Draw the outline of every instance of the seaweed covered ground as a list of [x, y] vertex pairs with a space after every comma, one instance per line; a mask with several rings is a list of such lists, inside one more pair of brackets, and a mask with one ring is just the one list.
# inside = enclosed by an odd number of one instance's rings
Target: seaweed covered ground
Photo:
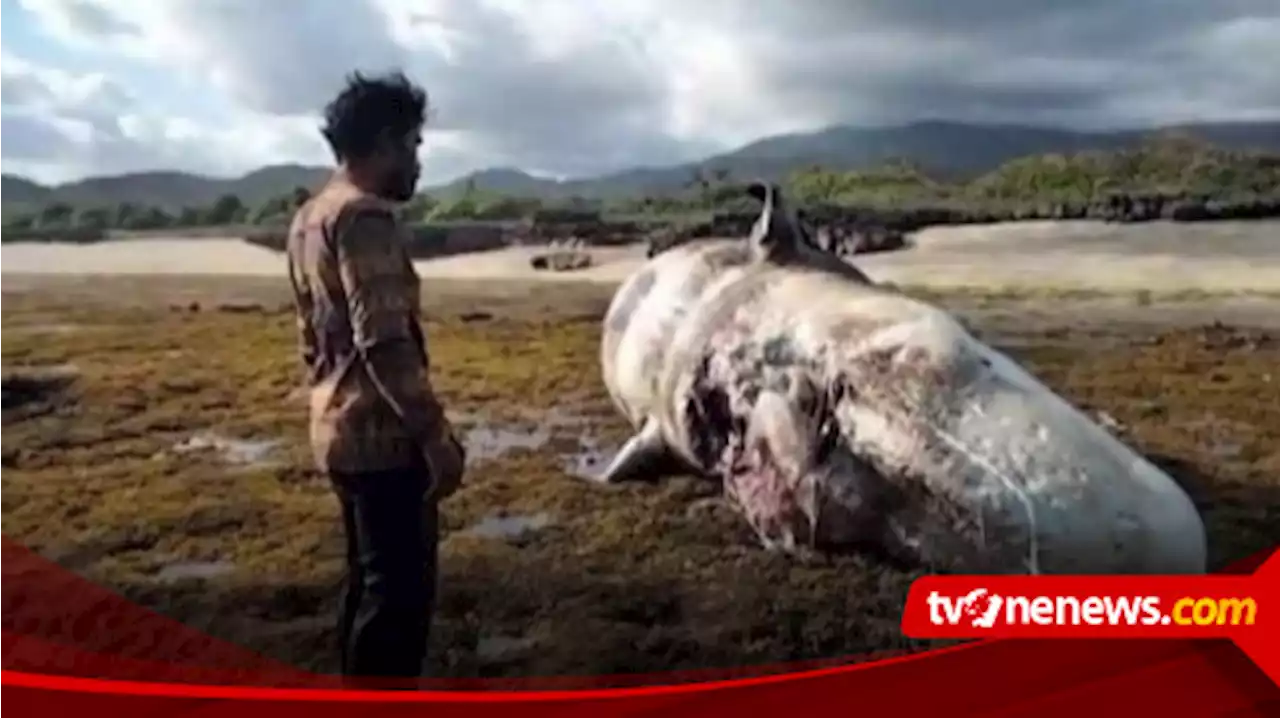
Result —
[[[803, 564], [763, 552], [710, 488], [687, 479], [654, 486], [597, 487], [571, 476], [594, 468], [627, 432], [606, 399], [597, 368], [599, 321], [609, 297], [608, 286], [440, 285], [427, 287], [434, 379], [474, 458], [466, 487], [444, 504], [442, 597], [433, 638], [432, 673], [459, 677], [623, 673], [768, 663], [919, 647], [898, 634], [901, 604], [913, 575], [856, 556]], [[335, 670], [332, 624], [342, 553], [336, 502], [310, 466], [290, 309], [280, 281], [98, 278], [9, 283], [3, 296], [3, 522], [6, 535], [130, 598], [210, 633], [313, 670]], [[1245, 327], [1246, 315], [1165, 306], [1148, 298], [1105, 312], [1083, 299], [1023, 300], [974, 295], [932, 298], [958, 311], [976, 330], [1183, 480], [1205, 512], [1215, 567], [1280, 542], [1280, 336], [1274, 328]]]

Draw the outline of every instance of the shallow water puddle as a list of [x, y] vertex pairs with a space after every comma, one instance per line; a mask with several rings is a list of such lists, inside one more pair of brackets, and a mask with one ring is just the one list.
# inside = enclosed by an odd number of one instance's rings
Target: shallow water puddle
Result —
[[477, 658], [488, 661], [494, 661], [511, 658], [516, 654], [526, 651], [534, 647], [538, 643], [534, 638], [496, 635], [479, 638], [475, 651]]
[[[498, 459], [514, 450], [532, 450], [550, 449], [561, 463], [566, 474], [580, 478], [595, 479], [616, 455], [621, 446], [604, 446], [592, 432], [592, 426], [601, 423], [601, 418], [571, 413], [559, 408], [540, 413], [529, 411], [527, 421], [506, 423], [493, 422], [486, 417], [474, 414], [450, 416], [457, 425], [469, 427], [462, 434], [461, 439], [467, 451], [469, 465], [479, 461]], [[574, 447], [566, 451], [566, 446]]]
[[200, 432], [173, 446], [173, 450], [178, 453], [186, 453], [202, 451], [214, 451], [220, 454], [227, 462], [240, 465], [258, 467], [271, 465], [271, 454], [281, 443], [277, 440], [245, 440], [226, 437], [213, 432]]
[[545, 412], [526, 411], [523, 422], [497, 423], [482, 415], [470, 414], [451, 416], [451, 420], [459, 425], [468, 427], [461, 439], [467, 450], [469, 462], [499, 458], [516, 449], [537, 450], [549, 445], [556, 429], [586, 427], [592, 422], [591, 418], [570, 413], [557, 409]]
[[15, 331], [21, 334], [67, 334], [76, 333], [88, 329], [83, 325], [72, 323], [47, 323], [43, 324], [26, 324], [15, 326], [11, 326], [11, 331]]
[[579, 450], [562, 456], [565, 473], [571, 476], [587, 479], [597, 479], [617, 454], [619, 448], [606, 448], [601, 446], [598, 438], [588, 435], [584, 435], [579, 438]]
[[1235, 442], [1223, 441], [1214, 443], [1211, 449], [1214, 456], [1221, 459], [1230, 459], [1239, 457], [1243, 452], [1244, 448], [1242, 444]]
[[481, 538], [514, 540], [523, 538], [529, 534], [551, 525], [552, 519], [550, 515], [545, 513], [529, 514], [514, 514], [494, 513], [461, 531], [461, 535]]
[[4, 369], [4, 375], [9, 376], [27, 378], [52, 379], [74, 379], [80, 375], [80, 367], [73, 363], [53, 363], [49, 364], [11, 365]]
[[513, 450], [521, 449], [536, 450], [546, 445], [551, 439], [551, 429], [545, 425], [525, 430], [482, 423], [467, 430], [462, 440], [467, 452], [468, 463], [498, 458]]
[[198, 580], [208, 580], [224, 576], [233, 572], [236, 568], [233, 563], [225, 561], [185, 561], [169, 564], [162, 568], [155, 576], [158, 580], [165, 581]]

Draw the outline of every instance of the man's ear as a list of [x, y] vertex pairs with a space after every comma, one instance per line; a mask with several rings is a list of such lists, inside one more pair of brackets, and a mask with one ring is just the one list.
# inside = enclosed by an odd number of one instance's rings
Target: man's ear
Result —
[[393, 156], [403, 151], [404, 143], [404, 138], [389, 128], [384, 128], [379, 132], [374, 143], [370, 156]]

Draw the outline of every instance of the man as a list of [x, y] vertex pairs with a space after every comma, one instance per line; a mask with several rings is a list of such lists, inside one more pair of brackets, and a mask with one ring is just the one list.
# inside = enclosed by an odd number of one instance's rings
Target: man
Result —
[[418, 677], [421, 670], [436, 599], [438, 501], [456, 490], [462, 479], [465, 455], [432, 389], [428, 374], [429, 360], [420, 323], [419, 282], [405, 247], [407, 230], [396, 220], [395, 206], [412, 198], [419, 174], [417, 152], [426, 115], [426, 94], [400, 74], [371, 79], [355, 73], [326, 109], [323, 134], [339, 165], [326, 186], [297, 210], [290, 227], [287, 250], [289, 275], [296, 305], [301, 354], [309, 374], [311, 443], [317, 467], [328, 475], [340, 501], [347, 544], [347, 575], [341, 603], [338, 631], [343, 673], [349, 676]]

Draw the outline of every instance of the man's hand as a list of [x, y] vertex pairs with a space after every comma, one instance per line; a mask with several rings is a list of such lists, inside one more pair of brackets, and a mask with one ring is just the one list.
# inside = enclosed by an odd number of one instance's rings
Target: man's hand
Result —
[[462, 485], [465, 473], [466, 452], [465, 448], [455, 435], [451, 427], [446, 426], [441, 441], [429, 442], [424, 451], [424, 458], [429, 468], [434, 486], [433, 494], [438, 499], [444, 499], [454, 494]]

